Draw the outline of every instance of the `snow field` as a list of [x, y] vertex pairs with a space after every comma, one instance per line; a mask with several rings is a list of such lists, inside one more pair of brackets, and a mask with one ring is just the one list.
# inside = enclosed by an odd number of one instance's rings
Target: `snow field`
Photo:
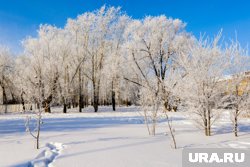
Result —
[[238, 138], [234, 137], [230, 130], [231, 124], [225, 120], [226, 113], [221, 119], [226, 121], [218, 122], [213, 129], [214, 134], [210, 137], [205, 137], [202, 130], [198, 129], [192, 120], [188, 119], [188, 113], [179, 112], [175, 113], [170, 113], [175, 131], [178, 150], [171, 149], [172, 140], [168, 134], [168, 129], [164, 120], [160, 120], [157, 126], [157, 131], [156, 136], [148, 136], [146, 127], [143, 123], [143, 119], [142, 114], [137, 107], [121, 107], [114, 113], [110, 107], [101, 107], [99, 113], [94, 113], [91, 108], [87, 108], [82, 114], [75, 111], [71, 111], [67, 114], [60, 113], [60, 109], [54, 109], [52, 114], [44, 114], [41, 135], [41, 149], [36, 151], [34, 139], [25, 131], [24, 125], [26, 117], [31, 113], [1, 115], [0, 120], [0, 135], [1, 133], [0, 143], [1, 147], [0, 152], [0, 162], [0, 167], [24, 167], [28, 166], [43, 167], [66, 167], [70, 166], [77, 167], [94, 167], [98, 166], [117, 167], [125, 167], [129, 166], [134, 167], [152, 167], [181, 166], [182, 154], [182, 149], [187, 148], [239, 148], [250, 149], [250, 139], [249, 128], [250, 121], [246, 119], [242, 119], [240, 126], [241, 131]]

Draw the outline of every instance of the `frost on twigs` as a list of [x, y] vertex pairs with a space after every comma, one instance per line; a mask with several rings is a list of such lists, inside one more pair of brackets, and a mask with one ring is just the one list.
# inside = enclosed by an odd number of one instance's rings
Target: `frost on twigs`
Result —
[[34, 117], [30, 116], [27, 116], [25, 124], [26, 129], [26, 133], [27, 131], [36, 141], [36, 148], [39, 149], [39, 145], [40, 133], [41, 125], [43, 124], [42, 120], [42, 116], [40, 112], [38, 113], [36, 113]]
[[233, 132], [235, 137], [239, 136], [238, 135], [239, 127], [238, 129], [240, 119], [242, 114], [250, 108], [249, 102], [250, 96], [250, 75], [248, 70], [250, 69], [250, 59], [248, 55], [248, 50], [244, 48], [243, 49], [237, 40], [233, 41], [231, 45], [226, 49], [226, 52], [231, 61], [227, 71], [228, 74], [222, 82], [225, 86], [225, 96], [223, 97], [223, 101], [222, 106], [227, 109], [230, 110], [230, 117], [233, 124]]
[[196, 121], [204, 131], [206, 136], [211, 136], [212, 132], [212, 126], [219, 116], [218, 109], [221, 100], [225, 91], [223, 89], [224, 85], [220, 82], [224, 75], [225, 71], [228, 66], [230, 61], [228, 57], [225, 52], [221, 48], [219, 41], [221, 37], [221, 33], [219, 33], [213, 40], [209, 40], [209, 38], [202, 38], [196, 41], [194, 46], [190, 47], [189, 51], [190, 56], [181, 58], [180, 64], [187, 73], [187, 77], [182, 80], [181, 85], [182, 92], [181, 95], [189, 109], [193, 112], [196, 118]]

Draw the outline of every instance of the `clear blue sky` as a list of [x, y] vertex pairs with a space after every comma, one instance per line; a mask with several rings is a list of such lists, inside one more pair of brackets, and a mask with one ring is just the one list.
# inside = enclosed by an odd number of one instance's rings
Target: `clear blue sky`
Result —
[[205, 33], [209, 35], [214, 35], [223, 27], [223, 36], [225, 40], [235, 37], [235, 31], [237, 31], [239, 41], [244, 45], [247, 45], [250, 41], [250, 1], [246, 0], [142, 0], [90, 0], [0, 0], [0, 43], [7, 45], [17, 53], [22, 51], [20, 41], [27, 36], [36, 36], [36, 31], [40, 24], [48, 23], [59, 27], [63, 27], [68, 17], [74, 18], [79, 14], [97, 9], [105, 4], [108, 6], [121, 6], [123, 11], [135, 18], [142, 18], [148, 15], [157, 15], [164, 14], [169, 17], [178, 18], [187, 23], [187, 30], [193, 33], [195, 36], [199, 37], [200, 33]]

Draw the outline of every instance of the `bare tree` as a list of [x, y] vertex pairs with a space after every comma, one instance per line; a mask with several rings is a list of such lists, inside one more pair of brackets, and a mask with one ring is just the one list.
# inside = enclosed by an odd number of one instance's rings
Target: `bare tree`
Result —
[[173, 127], [172, 123], [172, 119], [170, 118], [169, 117], [167, 113], [168, 112], [164, 112], [167, 120], [167, 123], [171, 137], [173, 144], [173, 148], [176, 149], [177, 149], [177, 145], [176, 141], [175, 134], [174, 135], [175, 129]]
[[[8, 102], [12, 100], [13, 102], [15, 101], [14, 97], [15, 98], [12, 94], [12, 90], [13, 83], [11, 82], [12, 78], [12, 76], [14, 73], [14, 64], [12, 58], [11, 52], [10, 51], [7, 47], [3, 46], [0, 46], [0, 86], [2, 94], [1, 96], [0, 96], [2, 100], [2, 104], [5, 105], [5, 114], [7, 111], [7, 106]], [[12, 99], [8, 99], [8, 97], [9, 93], [12, 97]]]
[[[40, 147], [40, 134], [42, 122], [42, 108], [41, 110], [42, 104], [42, 98], [41, 93], [42, 93], [41, 91], [42, 87], [40, 79], [38, 79], [37, 85], [38, 93], [38, 97], [37, 97], [39, 102], [38, 109], [37, 113], [35, 113], [36, 115], [35, 120], [36, 124], [34, 128], [32, 129], [34, 130], [31, 130], [31, 126], [30, 123], [31, 117], [27, 117], [26, 124], [25, 123], [26, 131], [30, 133], [30, 134], [36, 141], [36, 149], [39, 149]], [[36, 76], [35, 78], [37, 78]]]
[[238, 135], [238, 121], [242, 112], [246, 111], [247, 109], [249, 95], [250, 85], [249, 83], [250, 79], [250, 75], [248, 71], [250, 68], [250, 61], [247, 50], [242, 48], [238, 42], [237, 41], [232, 43], [230, 47], [227, 48], [227, 53], [229, 54], [230, 58], [230, 65], [228, 71], [229, 76], [225, 77], [224, 81], [222, 83], [226, 85], [225, 95], [223, 98], [223, 107], [228, 108], [233, 110], [230, 112], [233, 125], [233, 131], [236, 138]]
[[220, 34], [214, 38], [211, 42], [208, 38], [203, 40], [202, 38], [198, 41], [194, 45], [190, 47], [190, 56], [182, 58], [179, 62], [183, 67], [187, 74], [187, 78], [183, 79], [182, 85], [185, 87], [182, 90], [182, 98], [186, 99], [185, 101], [188, 105], [190, 109], [194, 111], [194, 112], [198, 118], [196, 121], [200, 126], [204, 128], [205, 133], [206, 137], [211, 135], [211, 127], [214, 122], [219, 116], [218, 110], [216, 110], [223, 93], [223, 85], [219, 81], [223, 78], [225, 70], [228, 66], [229, 60], [224, 51], [223, 52], [218, 44], [221, 34]]
[[[147, 17], [142, 20], [133, 20], [128, 26], [125, 35], [127, 41], [124, 46], [129, 56], [130, 54], [129, 60], [131, 68], [133, 68], [134, 74], [129, 77], [126, 77], [127, 80], [140, 86], [141, 86], [141, 98], [142, 106], [146, 107], [148, 105], [152, 114], [152, 122], [153, 126], [152, 133], [154, 136], [154, 128], [157, 121], [158, 111], [163, 105], [167, 110], [168, 101], [173, 92], [172, 88], [177, 85], [177, 81], [172, 78], [175, 74], [181, 76], [181, 78], [185, 76], [179, 69], [178, 65], [175, 61], [179, 54], [185, 48], [186, 43], [191, 42], [189, 34], [184, 32], [185, 24], [181, 21], [177, 19], [168, 19], [164, 16], [160, 16], [158, 17]], [[148, 96], [151, 100], [144, 100], [143, 96], [147, 97]]]
[[86, 62], [88, 70], [83, 73], [86, 78], [92, 82], [92, 88], [93, 96], [92, 101], [95, 112], [99, 111], [98, 110], [99, 100], [100, 89], [102, 76], [104, 72], [105, 62], [106, 59], [110, 53], [109, 51], [112, 47], [114, 41], [114, 37], [116, 37], [111, 34], [116, 33], [112, 30], [120, 30], [112, 28], [120, 23], [119, 19], [121, 15], [120, 8], [113, 8], [115, 7], [107, 8], [105, 6], [98, 10], [91, 13], [86, 13], [78, 17], [77, 21], [86, 31], [87, 37], [86, 46], [85, 50], [87, 54], [87, 58]]

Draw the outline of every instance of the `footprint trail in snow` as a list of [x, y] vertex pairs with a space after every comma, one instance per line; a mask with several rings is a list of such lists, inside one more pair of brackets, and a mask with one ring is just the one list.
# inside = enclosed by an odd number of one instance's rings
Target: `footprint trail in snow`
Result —
[[55, 160], [55, 159], [62, 151], [65, 147], [62, 143], [47, 143], [45, 147], [47, 148], [41, 152], [35, 159], [31, 161], [29, 166], [32, 167], [52, 167], [54, 166], [50, 164]]

